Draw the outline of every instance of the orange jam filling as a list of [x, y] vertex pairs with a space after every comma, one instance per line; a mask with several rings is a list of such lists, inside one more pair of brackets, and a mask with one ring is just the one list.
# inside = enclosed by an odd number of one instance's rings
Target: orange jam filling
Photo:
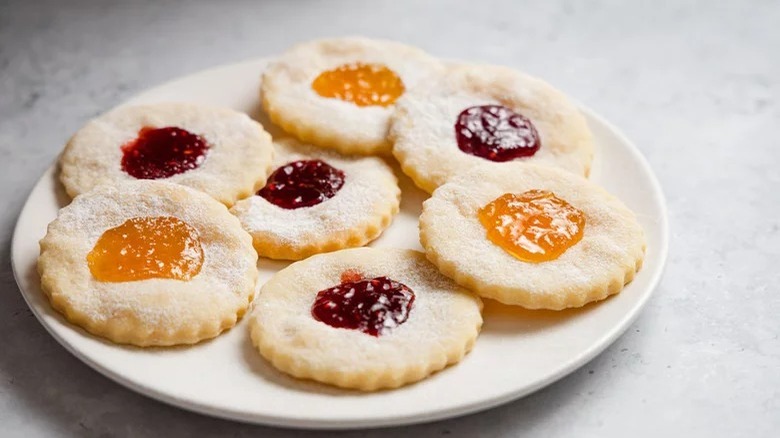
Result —
[[507, 193], [497, 198], [479, 210], [478, 215], [480, 221], [487, 231], [487, 236], [489, 240], [522, 261], [536, 263], [553, 260], [559, 257], [568, 249], [580, 241], [583, 236], [585, 221], [585, 214], [548, 190], [531, 190], [518, 195]]
[[380, 106], [385, 107], [394, 103], [406, 90], [400, 77], [386, 66], [379, 64], [352, 63], [342, 65], [334, 69], [322, 72], [312, 83], [313, 90], [323, 97], [340, 99], [354, 104], [358, 106]]
[[200, 272], [204, 257], [198, 232], [192, 226], [174, 217], [162, 216], [160, 217], [134, 217], [118, 226], [105, 231], [87, 256], [88, 266], [95, 279], [105, 282], [121, 282], [160, 278], [180, 280], [189, 280]]

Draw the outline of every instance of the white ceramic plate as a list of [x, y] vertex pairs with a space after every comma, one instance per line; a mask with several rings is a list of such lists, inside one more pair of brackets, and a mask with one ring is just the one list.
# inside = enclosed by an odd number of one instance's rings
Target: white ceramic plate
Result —
[[[667, 251], [668, 229], [664, 199], [657, 180], [638, 150], [610, 124], [583, 107], [598, 144], [591, 178], [622, 199], [637, 215], [647, 234], [647, 254], [643, 270], [621, 294], [583, 309], [562, 312], [526, 311], [490, 302], [486, 304], [484, 329], [473, 351], [462, 362], [419, 383], [395, 390], [367, 394], [341, 390], [310, 382], [301, 382], [279, 373], [259, 356], [249, 341], [246, 319], [220, 337], [193, 347], [161, 349], [142, 349], [118, 346], [92, 336], [65, 321], [49, 305], [40, 288], [36, 267], [39, 239], [44, 236], [47, 224], [56, 217], [58, 209], [70, 202], [59, 184], [53, 167], [44, 174], [31, 193], [17, 223], [12, 246], [13, 269], [24, 298], [45, 328], [67, 349], [94, 369], [127, 387], [161, 401], [206, 414], [255, 423], [307, 428], [349, 428], [407, 424], [457, 416], [492, 407], [526, 395], [568, 374], [598, 354], [628, 328], [650, 296], [661, 275]], [[222, 105], [244, 111], [264, 122], [258, 100], [260, 74], [267, 62], [263, 59], [204, 71], [154, 88], [129, 101], [133, 104], [173, 100]], [[415, 189], [408, 179], [402, 178], [403, 199], [401, 212], [389, 229], [372, 245], [418, 248], [417, 220], [425, 194]], [[259, 264], [261, 284], [286, 263], [263, 260]]]

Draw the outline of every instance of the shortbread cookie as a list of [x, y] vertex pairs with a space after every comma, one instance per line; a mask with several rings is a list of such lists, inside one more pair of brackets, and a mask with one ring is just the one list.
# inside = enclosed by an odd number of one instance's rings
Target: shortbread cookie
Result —
[[131, 181], [113, 185], [104, 185], [74, 199], [49, 226], [47, 234], [40, 242], [41, 252], [38, 264], [42, 288], [53, 306], [71, 322], [94, 334], [115, 342], [144, 346], [164, 346], [195, 343], [215, 336], [234, 325], [244, 313], [254, 296], [257, 258], [249, 236], [224, 206], [205, 194], [183, 186], [159, 181]]
[[531, 309], [561, 309], [581, 306], [617, 293], [632, 279], [642, 264], [645, 246], [644, 234], [634, 214], [617, 199], [595, 184], [578, 175], [546, 166], [524, 164], [507, 168], [482, 167], [456, 178], [438, 188], [424, 204], [420, 222], [420, 238], [428, 258], [446, 275], [482, 296]]
[[394, 154], [401, 164], [403, 171], [410, 176], [419, 187], [430, 192], [454, 176], [464, 173], [477, 165], [487, 165], [495, 169], [511, 166], [518, 162], [530, 162], [558, 167], [580, 175], [587, 175], [593, 155], [593, 145], [590, 131], [582, 114], [564, 95], [545, 82], [509, 68], [496, 66], [454, 64], [421, 86], [409, 90], [397, 102], [390, 132]]
[[262, 84], [262, 103], [273, 122], [303, 141], [318, 146], [332, 148], [346, 154], [389, 154], [390, 146], [386, 137], [394, 102], [410, 88], [417, 85], [426, 76], [440, 68], [439, 62], [418, 49], [395, 42], [354, 37], [316, 40], [297, 45], [281, 56], [264, 72]]
[[295, 263], [279, 272], [263, 286], [250, 319], [251, 336], [260, 353], [278, 369], [299, 378], [306, 378], [342, 387], [369, 391], [384, 388], [393, 388], [417, 381], [460, 360], [472, 348], [482, 324], [480, 300], [439, 273], [419, 251], [379, 248], [358, 248], [320, 255]]
[[272, 161], [272, 147], [271, 138], [261, 125], [242, 113], [229, 109], [182, 103], [162, 103], [151, 105], [120, 107], [89, 122], [71, 138], [60, 159], [61, 170], [60, 178], [71, 198], [84, 193], [101, 184], [114, 184], [129, 180], [146, 179], [163, 180], [188, 186], [204, 192], [230, 207], [236, 200], [251, 195], [267, 177]]
[[393, 170], [380, 158], [348, 156], [302, 144], [292, 139], [275, 141], [276, 156], [275, 163], [276, 168], [265, 185], [256, 195], [240, 201], [231, 210], [240, 220], [244, 228], [252, 235], [255, 248], [259, 255], [276, 259], [298, 260], [314, 254], [350, 247], [362, 246], [378, 237], [399, 210], [400, 192]]

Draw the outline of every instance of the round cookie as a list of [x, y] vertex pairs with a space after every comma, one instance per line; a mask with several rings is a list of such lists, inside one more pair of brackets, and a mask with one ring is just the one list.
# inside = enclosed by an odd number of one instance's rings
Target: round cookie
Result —
[[242, 113], [229, 109], [185, 103], [162, 103], [149, 105], [120, 107], [90, 121], [70, 139], [60, 159], [60, 178], [68, 194], [73, 197], [86, 192], [99, 185], [142, 179], [164, 180], [201, 190], [230, 207], [236, 200], [251, 195], [268, 175], [273, 153], [271, 138], [261, 125]]
[[600, 187], [580, 176], [558, 169], [538, 165], [524, 164], [507, 168], [481, 167], [451, 180], [437, 189], [423, 205], [423, 212], [420, 218], [420, 239], [429, 260], [456, 282], [480, 295], [507, 304], [518, 305], [531, 309], [561, 309], [581, 306], [620, 292], [640, 268], [644, 257], [645, 241], [643, 231], [634, 215], [623, 203]]
[[263, 106], [273, 122], [302, 141], [322, 147], [332, 148], [347, 154], [390, 154], [387, 133], [395, 99], [422, 81], [426, 76], [440, 68], [440, 62], [418, 49], [391, 41], [352, 37], [315, 40], [297, 45], [283, 54], [264, 72], [261, 91]]
[[358, 248], [318, 255], [293, 264], [279, 272], [263, 286], [250, 319], [251, 338], [261, 354], [278, 369], [295, 377], [311, 379], [328, 384], [367, 391], [397, 387], [423, 379], [432, 373], [457, 362], [472, 348], [482, 324], [480, 300], [442, 275], [418, 251], [395, 249]]
[[519, 162], [530, 162], [558, 167], [580, 175], [588, 175], [593, 153], [591, 133], [583, 116], [568, 98], [545, 82], [506, 67], [483, 65], [453, 64], [423, 85], [410, 90], [401, 97], [396, 104], [389, 135], [393, 143], [393, 153], [400, 163], [403, 170], [421, 188], [430, 192], [454, 176], [464, 173], [477, 165], [486, 165], [496, 169], [512, 166]]
[[130, 181], [115, 185], [103, 185], [86, 194], [77, 196], [69, 206], [63, 208], [40, 243], [41, 253], [38, 262], [42, 288], [54, 308], [70, 321], [95, 335], [104, 337], [114, 342], [142, 346], [165, 346], [196, 343], [215, 336], [234, 325], [244, 313], [254, 296], [257, 273], [256, 266], [257, 256], [252, 246], [250, 237], [223, 205], [205, 194], [183, 186], [159, 181]]
[[299, 260], [317, 253], [364, 245], [378, 237], [390, 224], [399, 207], [401, 193], [392, 169], [379, 157], [346, 156], [300, 143], [291, 139], [275, 141], [276, 158], [274, 163], [276, 169], [263, 188], [254, 196], [239, 201], [230, 211], [239, 218], [245, 229], [252, 235], [255, 248], [259, 255], [276, 259]]

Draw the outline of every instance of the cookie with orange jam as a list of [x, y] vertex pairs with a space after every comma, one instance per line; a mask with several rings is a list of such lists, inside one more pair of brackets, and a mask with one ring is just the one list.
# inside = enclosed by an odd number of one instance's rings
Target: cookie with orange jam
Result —
[[148, 105], [120, 107], [90, 121], [70, 139], [60, 159], [60, 178], [68, 194], [72, 197], [84, 193], [101, 184], [112, 184], [136, 180], [156, 180], [176, 183], [200, 190], [229, 206], [237, 200], [252, 194], [265, 179], [270, 169], [273, 153], [271, 138], [261, 125], [244, 114], [231, 109], [184, 103], [160, 103]]
[[375, 239], [389, 226], [399, 207], [401, 193], [393, 170], [380, 157], [345, 156], [334, 151], [317, 148], [288, 138], [275, 141], [275, 168], [263, 187], [255, 195], [237, 202], [230, 211], [239, 218], [245, 229], [252, 235], [255, 248], [260, 256], [278, 259], [300, 260], [314, 254], [352, 247], [362, 246]]
[[430, 74], [440, 68], [439, 62], [418, 49], [394, 42], [353, 37], [316, 40], [300, 44], [281, 55], [264, 73], [261, 90], [263, 106], [273, 122], [302, 141], [350, 154], [389, 154], [390, 148], [387, 138], [389, 119], [396, 101]]
[[482, 296], [531, 309], [561, 309], [581, 306], [620, 292], [640, 268], [644, 257], [645, 245], [644, 233], [635, 215], [623, 203], [600, 187], [582, 177], [556, 168], [530, 164], [522, 164], [508, 168], [479, 167], [440, 186], [424, 204], [420, 222], [420, 239], [428, 258], [446, 275]]
[[298, 378], [304, 378], [342, 387], [367, 391], [397, 387], [420, 380], [435, 372], [460, 361], [472, 348], [482, 325], [481, 300], [445, 277], [419, 251], [384, 248], [356, 248], [317, 255], [291, 265], [275, 274], [262, 288], [249, 320], [251, 337], [259, 352], [277, 369]]
[[593, 153], [592, 136], [586, 121], [575, 105], [562, 93], [543, 81], [507, 67], [484, 65], [452, 64], [428, 80], [425, 85], [408, 91], [397, 101], [389, 135], [393, 143], [393, 153], [400, 163], [403, 171], [411, 177], [417, 186], [429, 192], [453, 177], [463, 173], [478, 165], [497, 169], [527, 162], [553, 166], [581, 175], [588, 175]]
[[104, 185], [76, 198], [59, 212], [58, 218], [49, 225], [47, 233], [40, 243], [41, 252], [38, 262], [42, 288], [54, 308], [70, 321], [91, 333], [119, 343], [141, 346], [165, 346], [196, 343], [215, 336], [234, 325], [245, 312], [255, 293], [257, 255], [253, 249], [250, 237], [222, 204], [203, 193], [180, 185], [156, 181], [134, 181], [113, 185]]

